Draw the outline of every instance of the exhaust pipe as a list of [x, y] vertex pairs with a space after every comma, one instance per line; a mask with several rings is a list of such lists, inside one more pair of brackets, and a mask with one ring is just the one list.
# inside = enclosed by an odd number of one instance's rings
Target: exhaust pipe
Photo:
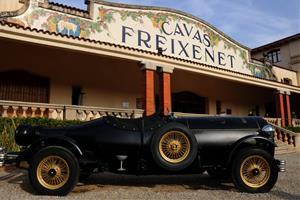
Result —
[[5, 148], [1, 148], [0, 146], [0, 167], [4, 166], [5, 158]]
[[5, 148], [0, 148], [0, 167], [2, 167], [6, 164], [11, 164], [16, 163], [17, 159], [19, 156], [19, 154], [17, 153], [6, 153]]
[[278, 167], [278, 171], [281, 172], [286, 172], [286, 161], [284, 160], [276, 160], [276, 163]]

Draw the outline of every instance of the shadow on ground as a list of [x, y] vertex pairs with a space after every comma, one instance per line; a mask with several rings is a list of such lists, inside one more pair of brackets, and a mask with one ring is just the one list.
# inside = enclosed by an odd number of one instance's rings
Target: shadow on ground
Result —
[[[213, 179], [206, 174], [200, 175], [156, 175], [142, 176], [126, 175], [122, 175], [105, 173], [91, 176], [88, 180], [86, 180], [82, 186], [96, 185], [105, 189], [106, 188], [108, 189], [117, 187], [118, 188], [138, 187], [153, 188], [154, 190], [175, 192], [184, 190], [188, 189], [195, 190], [203, 189], [210, 190], [235, 190], [234, 185], [227, 180], [221, 180]], [[78, 188], [80, 188], [82, 184], [78, 184]]]
[[[210, 178], [208, 175], [157, 175], [141, 176], [127, 175], [123, 175], [107, 173], [97, 174], [93, 175], [82, 183], [78, 183], [76, 187], [74, 188], [73, 193], [82, 193], [91, 191], [99, 189], [105, 190], [124, 189], [128, 189], [131, 187], [140, 187], [149, 188], [154, 191], [167, 192], [181, 192], [185, 190], [197, 190], [201, 189], [210, 190], [235, 190], [234, 185], [228, 181], [222, 179], [222, 181]], [[0, 177], [0, 181], [5, 181], [10, 184], [14, 184], [19, 185], [21, 189], [28, 193], [34, 194], [34, 191], [29, 183], [27, 171], [23, 170], [14, 170], [9, 173]]]
[[[93, 175], [83, 183], [79, 182], [72, 192], [74, 194], [83, 193], [93, 191], [95, 192], [103, 190], [108, 191], [114, 191], [120, 189], [125, 189], [129, 190], [135, 188], [149, 189], [152, 192], [169, 192], [171, 193], [182, 192], [190, 190], [220, 190], [234, 192], [238, 192], [230, 181], [213, 179], [206, 174], [200, 175], [159, 175], [139, 176], [105, 173]], [[20, 187], [24, 191], [30, 194], [35, 194], [35, 193], [29, 182], [27, 172], [28, 171], [16, 169], [18, 170], [13, 170], [0, 176], [0, 182], [5, 182], [16, 185], [15, 187]], [[299, 195], [287, 193], [280, 187], [276, 187], [268, 194], [281, 199], [300, 199]], [[252, 194], [242, 194], [244, 195], [248, 195], [252, 196]]]

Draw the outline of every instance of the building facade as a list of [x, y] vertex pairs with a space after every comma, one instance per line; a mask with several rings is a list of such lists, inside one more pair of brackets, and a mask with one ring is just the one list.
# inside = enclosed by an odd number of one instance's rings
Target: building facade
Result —
[[[264, 60], [266, 58], [272, 62], [273, 64], [278, 66], [296, 71], [298, 75], [297, 79], [300, 80], [300, 73], [298, 73], [300, 70], [300, 33], [293, 35], [265, 45], [255, 48], [251, 50], [251, 54], [252, 58], [260, 60]], [[281, 79], [281, 82], [283, 82], [289, 85], [291, 81], [287, 78], [283, 79]]]
[[[268, 59], [274, 65], [287, 69], [294, 70], [297, 74], [297, 79], [299, 84], [300, 78], [300, 33], [293, 35], [265, 45], [255, 48], [251, 50], [251, 54], [252, 58], [262, 61]], [[292, 107], [296, 107], [300, 99], [298, 95], [293, 95], [291, 101]], [[278, 80], [285, 84], [292, 84], [292, 81], [287, 77], [283, 76]], [[300, 110], [296, 109], [291, 111], [294, 112], [296, 116], [299, 116], [299, 111]]]
[[[292, 124], [292, 118], [300, 117], [299, 88], [299, 73], [293, 68], [277, 66], [266, 60], [252, 59], [251, 50], [235, 41], [213, 26], [194, 16], [180, 11], [165, 8], [129, 5], [95, 0], [87, 0], [88, 10], [81, 10], [43, 0], [1, 0], [0, 5], [0, 42], [1, 48], [0, 77], [0, 100], [2, 116], [12, 113], [16, 115], [40, 115], [43, 110], [56, 107], [57, 114], [66, 117], [78, 114], [80, 109], [90, 110], [85, 115], [100, 116], [102, 110], [130, 110], [150, 115], [159, 110], [166, 114], [170, 112], [203, 114], [254, 115], [277, 118], [281, 118], [281, 125]], [[21, 102], [26, 103], [25, 110], [20, 108]], [[289, 84], [282, 83], [281, 79], [289, 79]], [[75, 114], [64, 112], [66, 110], [73, 110]], [[39, 111], [32, 109], [35, 104]]]

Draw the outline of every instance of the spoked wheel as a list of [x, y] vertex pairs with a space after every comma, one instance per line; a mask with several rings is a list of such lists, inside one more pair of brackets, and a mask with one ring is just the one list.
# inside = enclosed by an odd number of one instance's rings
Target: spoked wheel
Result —
[[261, 156], [257, 155], [253, 155], [246, 158], [242, 163], [240, 169], [240, 175], [244, 183], [248, 186], [254, 188], [258, 188], [266, 184], [269, 179], [270, 179], [271, 171], [269, 164], [266, 160], [266, 159]]
[[151, 149], [154, 160], [159, 166], [166, 170], [173, 171], [179, 171], [184, 169], [193, 163], [196, 157], [197, 153], [197, 142], [193, 134], [191, 134], [188, 128], [182, 124], [177, 123], [173, 122], [168, 124], [159, 130], [155, 133], [152, 139], [151, 145]]
[[275, 184], [277, 180], [278, 176], [278, 171], [277, 166], [275, 160], [269, 153], [262, 149], [252, 148], [246, 148], [239, 153], [236, 157], [233, 163], [232, 172], [232, 179], [235, 185], [240, 191], [256, 193], [261, 192], [267, 192], [271, 190]]
[[57, 156], [48, 156], [43, 159], [40, 162], [37, 168], [37, 176], [38, 180], [44, 187], [48, 189], [53, 190], [57, 189], [65, 185], [68, 180], [70, 175], [70, 171], [68, 163], [61, 157]]
[[188, 138], [184, 133], [177, 131], [170, 131], [166, 133], [165, 133], [159, 142], [159, 151], [162, 157], [167, 161], [171, 163], [178, 163], [186, 159], [186, 158], [189, 154], [190, 150], [190, 142]]
[[72, 190], [76, 184], [78, 180], [79, 172], [79, 167], [77, 159], [70, 151], [62, 147], [54, 146], [50, 146], [44, 148], [36, 153], [33, 158], [30, 164], [29, 173], [29, 178], [32, 185], [38, 194], [49, 195], [53, 195], [60, 196], [68, 194]]

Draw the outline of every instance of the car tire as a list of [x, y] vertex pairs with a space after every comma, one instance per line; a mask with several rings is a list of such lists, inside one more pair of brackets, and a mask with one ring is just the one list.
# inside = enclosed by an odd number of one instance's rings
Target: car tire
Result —
[[80, 171], [78, 161], [74, 154], [67, 149], [59, 146], [49, 146], [42, 149], [35, 154], [31, 160], [30, 164], [29, 173], [29, 179], [32, 186], [38, 194], [42, 195], [65, 196], [74, 188], [78, 181]]
[[242, 150], [236, 155], [233, 161], [232, 166], [232, 178], [233, 182], [237, 189], [238, 189], [242, 192], [255, 193], [261, 193], [268, 192], [272, 189], [276, 182], [278, 177], [278, 169], [275, 160], [271, 154], [264, 150], [259, 148], [250, 147]]
[[231, 175], [230, 170], [221, 168], [216, 167], [218, 168], [211, 168], [206, 170], [209, 176], [213, 178], [218, 179], [225, 180], [230, 179]]
[[192, 133], [191, 133], [187, 127], [182, 124], [174, 122], [171, 122], [166, 125], [157, 131], [153, 136], [151, 144], [151, 149], [154, 160], [158, 166], [166, 170], [171, 171], [179, 171], [184, 169], [191, 165], [195, 159], [197, 155], [197, 143], [196, 139]]

